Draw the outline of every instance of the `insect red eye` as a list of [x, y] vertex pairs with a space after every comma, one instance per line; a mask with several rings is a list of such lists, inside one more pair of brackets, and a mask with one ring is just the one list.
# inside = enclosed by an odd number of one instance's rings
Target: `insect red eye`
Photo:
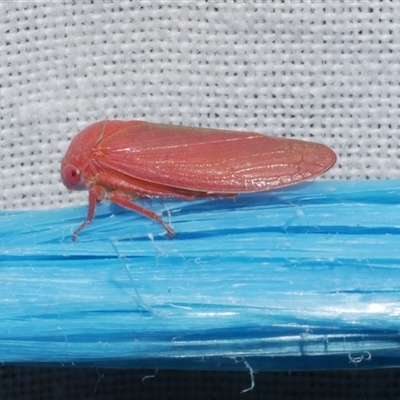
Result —
[[75, 188], [80, 186], [81, 182], [81, 171], [77, 168], [71, 165], [65, 165], [62, 172], [62, 179], [64, 184], [69, 188]]

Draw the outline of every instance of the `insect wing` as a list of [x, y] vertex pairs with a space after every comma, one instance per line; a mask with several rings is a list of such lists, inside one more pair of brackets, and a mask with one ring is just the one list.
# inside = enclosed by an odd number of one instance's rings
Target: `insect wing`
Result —
[[126, 123], [125, 127], [103, 137], [97, 144], [92, 155], [100, 166], [108, 170], [112, 169], [139, 180], [191, 191], [214, 193], [234, 193], [263, 191], [296, 183], [316, 176], [328, 170], [336, 161], [335, 153], [326, 146], [309, 142], [265, 136], [260, 134], [155, 124], [143, 122], [134, 121]]

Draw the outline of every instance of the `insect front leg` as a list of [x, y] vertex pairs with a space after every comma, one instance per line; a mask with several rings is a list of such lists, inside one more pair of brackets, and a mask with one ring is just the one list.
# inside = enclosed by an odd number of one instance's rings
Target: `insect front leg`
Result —
[[72, 240], [75, 242], [78, 234], [88, 225], [91, 223], [94, 218], [95, 213], [96, 205], [99, 202], [104, 198], [106, 194], [106, 190], [102, 187], [97, 185], [95, 185], [89, 188], [89, 200], [88, 211], [86, 219], [81, 225], [78, 229], [76, 229], [72, 236]]
[[132, 202], [130, 198], [122, 191], [115, 190], [108, 195], [109, 200], [123, 207], [139, 213], [151, 219], [156, 221], [164, 227], [168, 234], [170, 238], [176, 235], [175, 231], [168, 225], [163, 221], [159, 215], [152, 211], [138, 205]]

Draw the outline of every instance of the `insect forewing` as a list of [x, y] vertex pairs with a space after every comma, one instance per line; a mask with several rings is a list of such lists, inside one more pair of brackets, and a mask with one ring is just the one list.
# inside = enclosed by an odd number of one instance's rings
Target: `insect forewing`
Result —
[[100, 139], [93, 152], [93, 156], [98, 164], [105, 169], [118, 171], [126, 175], [140, 180], [196, 192], [223, 193], [257, 192], [285, 186], [315, 177], [332, 167], [336, 160], [335, 153], [324, 145], [296, 140], [265, 136], [261, 134], [174, 126], [132, 121], [122, 128]]

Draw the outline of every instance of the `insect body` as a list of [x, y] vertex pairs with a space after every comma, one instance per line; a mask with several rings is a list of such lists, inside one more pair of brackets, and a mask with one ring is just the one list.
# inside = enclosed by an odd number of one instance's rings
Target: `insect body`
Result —
[[294, 184], [312, 178], [330, 169], [336, 161], [336, 154], [329, 148], [320, 144], [296, 140], [266, 136], [261, 134], [156, 124], [142, 121], [100, 121], [81, 131], [72, 141], [61, 163], [61, 179], [68, 189], [89, 190], [89, 204], [87, 218], [73, 234], [74, 241], [79, 232], [94, 219], [96, 203], [107, 197], [111, 201], [129, 209], [140, 213], [160, 223], [172, 237], [175, 233], [157, 214], [133, 202], [137, 198], [172, 197], [188, 200], [216, 197], [233, 196], [237, 194], [264, 191]]

